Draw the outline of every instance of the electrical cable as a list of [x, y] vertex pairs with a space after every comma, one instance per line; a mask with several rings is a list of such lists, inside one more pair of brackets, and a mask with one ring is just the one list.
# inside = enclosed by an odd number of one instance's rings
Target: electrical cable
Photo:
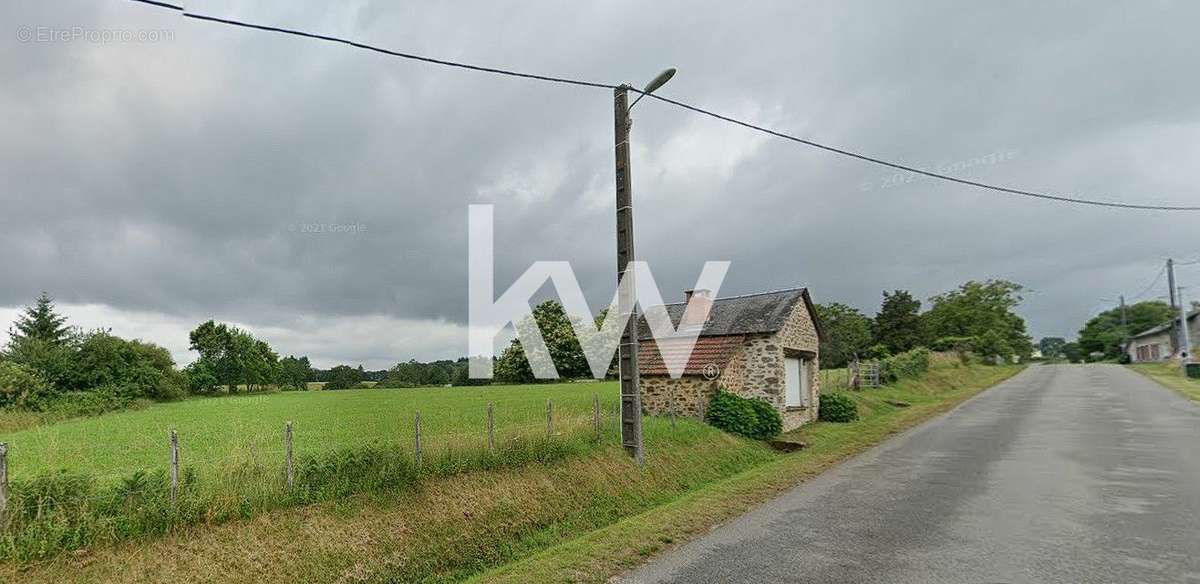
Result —
[[670, 105], [779, 138], [858, 160], [936, 179], [1000, 193], [1066, 203], [1123, 209], [1165, 211], [1200, 211], [1200, 206], [1143, 204], [1100, 200], [1046, 193], [979, 182], [889, 161], [880, 158], [798, 137], [718, 113], [677, 100], [623, 85], [537, 74], [435, 58], [392, 50], [344, 38], [281, 27], [264, 25], [238, 20], [218, 17], [187, 11], [184, 7], [154, 0], [131, 0], [140, 3], [181, 12], [184, 17], [231, 26], [290, 35], [336, 43], [391, 56], [432, 64], [519, 78], [594, 88], [613, 89], [624, 87], [632, 91]]

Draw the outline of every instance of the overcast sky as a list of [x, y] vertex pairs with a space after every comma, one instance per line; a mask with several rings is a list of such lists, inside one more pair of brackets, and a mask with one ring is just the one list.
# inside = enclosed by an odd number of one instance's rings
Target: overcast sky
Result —
[[[106, 327], [167, 346], [186, 364], [188, 329], [209, 318], [248, 326], [285, 354], [307, 354], [322, 367], [342, 362], [372, 366], [465, 354], [467, 205], [496, 203], [497, 289], [502, 290], [534, 260], [570, 260], [595, 307], [611, 298], [614, 262], [612, 92], [518, 80], [416, 63], [326, 43], [205, 23], [134, 2], [7, 0], [0, 8], [0, 172], [0, 318], [6, 322], [43, 289], [51, 293], [76, 325]], [[1200, 79], [1195, 74], [1200, 5], [1189, 2], [1094, 3], [830, 2], [500, 2], [408, 3], [185, 2], [196, 11], [347, 37], [400, 50], [546, 74], [641, 85], [667, 66], [680, 71], [661, 93], [835, 146], [1003, 185], [1133, 202], [1200, 204]], [[733, 261], [721, 296], [806, 285], [818, 302], [842, 301], [874, 314], [883, 289], [905, 288], [924, 299], [969, 279], [1007, 278], [1031, 289], [1021, 310], [1033, 335], [1073, 336], [1088, 315], [1148, 286], [1166, 257], [1200, 257], [1200, 214], [1124, 211], [1049, 203], [916, 178], [765, 136], [646, 100], [634, 111], [633, 164], [638, 256], [650, 262], [667, 299], [693, 283], [705, 259]], [[147, 38], [106, 42], [92, 36], [115, 30]], [[1200, 268], [1180, 271], [1181, 285], [1200, 285]], [[341, 226], [339, 233], [313, 233], [311, 225]], [[1145, 297], [1166, 295], [1165, 281]]]

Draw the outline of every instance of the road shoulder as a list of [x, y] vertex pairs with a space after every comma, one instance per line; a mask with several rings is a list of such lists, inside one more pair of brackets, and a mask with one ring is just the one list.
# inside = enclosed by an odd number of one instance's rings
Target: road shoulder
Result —
[[493, 569], [475, 578], [479, 582], [604, 582], [641, 564], [654, 556], [697, 537], [717, 526], [757, 507], [781, 493], [866, 450], [960, 405], [972, 397], [1020, 372], [1021, 367], [973, 368], [935, 370], [924, 380], [906, 387], [876, 391], [881, 403], [889, 393], [906, 393], [917, 398], [909, 408], [870, 408], [863, 421], [852, 424], [815, 424], [800, 433], [811, 446], [800, 452], [729, 478], [669, 503], [545, 550], [526, 559]]
[[1172, 363], [1147, 363], [1127, 365], [1127, 368], [1149, 378], [1157, 383], [1182, 395], [1195, 402], [1200, 402], [1200, 380], [1190, 379], [1184, 376], [1181, 367]]

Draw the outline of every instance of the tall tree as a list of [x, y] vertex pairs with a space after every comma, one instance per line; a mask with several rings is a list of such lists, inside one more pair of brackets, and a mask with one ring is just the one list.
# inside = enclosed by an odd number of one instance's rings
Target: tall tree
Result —
[[1090, 319], [1080, 331], [1078, 341], [1080, 348], [1085, 356], [1097, 353], [1101, 354], [1106, 358], [1116, 358], [1121, 355], [1124, 338], [1150, 328], [1168, 323], [1174, 315], [1168, 304], [1160, 301], [1145, 301], [1126, 306], [1126, 324], [1122, 325], [1122, 316], [1120, 307], [1105, 311]]
[[279, 375], [278, 356], [266, 342], [254, 338], [251, 334], [236, 327], [216, 323], [211, 320], [200, 325], [189, 334], [190, 348], [200, 354], [199, 365], [194, 371], [213, 375], [218, 385], [225, 385], [232, 394], [243, 384], [249, 389], [260, 388], [277, 380]]
[[857, 355], [863, 354], [871, 343], [871, 320], [856, 309], [841, 303], [834, 302], [829, 304], [815, 304], [816, 314], [824, 333], [820, 346], [820, 364], [824, 367], [843, 367]]
[[934, 340], [947, 337], [971, 337], [978, 340], [991, 330], [999, 335], [999, 344], [993, 342], [995, 338], [988, 338], [989, 345], [999, 349], [1005, 346], [1014, 354], [1026, 357], [1032, 352], [1032, 341], [1027, 333], [1024, 319], [1013, 312], [1022, 300], [1019, 292], [1024, 288], [1018, 284], [1003, 280], [989, 280], [984, 282], [970, 281], [961, 285], [958, 289], [935, 296], [931, 299], [932, 307], [922, 318], [929, 338]]
[[[560, 303], [553, 300], [547, 300], [534, 307], [532, 318], [527, 318], [517, 327], [538, 327], [560, 378], [582, 378], [591, 376], [591, 371], [581, 345], [575, 334], [572, 322], [575, 317], [568, 316]], [[498, 380], [513, 383], [533, 382], [534, 376], [523, 348], [515, 338], [507, 349], [502, 353], [495, 366], [495, 375]]]
[[1067, 342], [1062, 348], [1062, 355], [1072, 363], [1077, 363], [1082, 361], [1083, 355], [1081, 348], [1077, 342]]
[[71, 336], [72, 331], [66, 323], [66, 317], [56, 312], [53, 299], [44, 291], [35, 301], [33, 306], [26, 307], [10, 329], [10, 345], [19, 343], [29, 340], [39, 341], [56, 345], [64, 345]]
[[278, 382], [281, 386], [301, 390], [305, 389], [307, 380], [312, 374], [312, 370], [310, 362], [307, 356], [303, 356], [298, 358], [294, 356], [289, 356], [280, 360], [279, 374], [279, 378]]
[[1059, 337], [1043, 337], [1038, 343], [1038, 347], [1044, 358], [1049, 359], [1057, 358], [1063, 355], [1063, 348], [1067, 343], [1066, 339]]
[[70, 391], [70, 378], [75, 367], [76, 350], [81, 337], [78, 331], [67, 325], [66, 317], [57, 313], [52, 298], [43, 292], [32, 306], [26, 307], [9, 329], [10, 338], [0, 357], [25, 366], [33, 370], [57, 392]]
[[330, 371], [329, 381], [322, 388], [326, 390], [357, 389], [361, 387], [362, 382], [364, 379], [363, 370], [346, 365], [334, 366]]
[[890, 353], [895, 354], [913, 349], [922, 344], [922, 336], [920, 310], [922, 304], [906, 290], [896, 290], [890, 293], [884, 291], [881, 307], [873, 322], [872, 330], [874, 343], [886, 347]]

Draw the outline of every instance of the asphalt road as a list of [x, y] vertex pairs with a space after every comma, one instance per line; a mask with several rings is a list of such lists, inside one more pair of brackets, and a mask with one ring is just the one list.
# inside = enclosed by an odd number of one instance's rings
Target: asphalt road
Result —
[[1046, 582], [1081, 583], [1200, 582], [1200, 407], [1136, 373], [1114, 365], [1035, 366], [967, 402], [950, 413], [899, 436], [799, 486], [758, 509], [656, 559], [624, 577], [626, 582], [1003, 583]]

